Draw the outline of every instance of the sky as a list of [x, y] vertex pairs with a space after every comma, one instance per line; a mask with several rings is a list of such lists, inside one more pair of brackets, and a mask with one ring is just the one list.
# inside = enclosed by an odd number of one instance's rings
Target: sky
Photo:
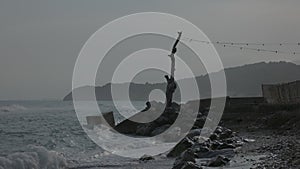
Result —
[[[63, 0], [0, 0], [0, 7], [0, 100], [23, 100], [46, 99], [60, 99], [70, 91], [72, 86], [72, 75], [75, 62], [82, 47], [92, 34], [107, 23], [120, 17], [139, 12], [161, 12], [173, 14], [188, 20], [200, 28], [208, 37], [212, 41], [261, 42], [298, 42], [300, 38], [300, 24], [299, 20], [300, 12], [300, 1], [296, 0], [188, 0], [181, 1], [175, 0]], [[218, 46], [217, 50], [225, 67], [231, 67], [263, 61], [270, 61], [285, 60], [299, 62], [300, 56], [280, 55], [256, 52], [246, 52], [235, 49], [228, 49]]]

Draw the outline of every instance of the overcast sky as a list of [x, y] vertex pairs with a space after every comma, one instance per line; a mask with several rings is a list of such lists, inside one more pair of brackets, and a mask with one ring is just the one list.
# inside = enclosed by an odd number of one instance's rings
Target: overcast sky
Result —
[[[300, 9], [300, 0], [294, 0], [180, 0], [87, 0], [0, 0], [0, 76], [1, 80], [0, 87], [0, 100], [19, 99], [59, 99], [71, 90], [72, 71], [77, 57], [83, 45], [92, 34], [102, 26], [111, 21], [122, 16], [138, 12], [162, 12], [174, 14], [190, 21], [196, 25], [213, 41], [221, 40], [226, 41], [253, 42], [298, 42], [300, 38]], [[262, 61], [287, 60], [298, 61], [300, 56], [278, 55], [253, 52], [245, 52], [235, 49], [224, 49], [218, 46], [217, 49], [225, 67], [229, 67]]]

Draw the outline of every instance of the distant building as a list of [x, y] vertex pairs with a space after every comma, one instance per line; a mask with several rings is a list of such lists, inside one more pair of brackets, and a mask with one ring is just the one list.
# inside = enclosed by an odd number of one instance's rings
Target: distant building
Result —
[[300, 103], [300, 79], [299, 81], [289, 82], [290, 83], [274, 84], [263, 84], [262, 86], [262, 90], [263, 96], [268, 103], [275, 104], [293, 104]]

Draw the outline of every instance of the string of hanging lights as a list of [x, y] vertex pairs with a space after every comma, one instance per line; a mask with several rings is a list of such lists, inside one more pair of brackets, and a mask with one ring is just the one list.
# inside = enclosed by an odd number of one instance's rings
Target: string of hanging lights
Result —
[[288, 42], [282, 43], [262, 43], [244, 42], [238, 42], [220, 41], [205, 41], [191, 38], [187, 37], [185, 37], [181, 39], [184, 41], [186, 41], [192, 43], [194, 42], [199, 43], [208, 44], [219, 45], [225, 47], [233, 48], [237, 48], [241, 50], [250, 50], [260, 52], [266, 52], [278, 54], [279, 54], [300, 55], [300, 52], [294, 51], [288, 51], [276, 50], [272, 50], [263, 48], [261, 47], [272, 46], [274, 47], [279, 46], [281, 47], [286, 46], [299, 46], [300, 48], [300, 42], [294, 43], [286, 43]]

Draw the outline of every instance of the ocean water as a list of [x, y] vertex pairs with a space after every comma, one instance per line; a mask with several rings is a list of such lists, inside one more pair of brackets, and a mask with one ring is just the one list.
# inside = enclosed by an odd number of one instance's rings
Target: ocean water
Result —
[[[66, 168], [90, 168], [93, 166], [101, 166], [102, 164], [108, 166], [116, 160], [120, 163], [128, 159], [115, 156], [105, 151], [91, 140], [84, 131], [78, 120], [71, 101], [0, 101], [0, 169], [42, 168], [53, 169], [68, 167]], [[99, 103], [102, 111], [115, 111], [112, 102], [107, 101]], [[144, 107], [144, 102], [134, 102], [135, 108], [142, 110]], [[122, 111], [126, 113], [131, 113], [136, 110], [131, 109], [124, 104]], [[98, 112], [91, 112], [96, 115]]]

